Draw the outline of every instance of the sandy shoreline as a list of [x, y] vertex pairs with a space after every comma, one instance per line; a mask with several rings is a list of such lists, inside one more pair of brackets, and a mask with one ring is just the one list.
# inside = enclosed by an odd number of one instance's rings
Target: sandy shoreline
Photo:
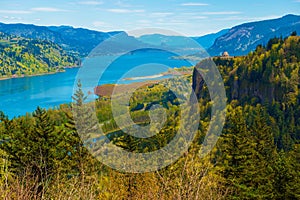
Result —
[[113, 93], [114, 92], [121, 93], [125, 92], [129, 92], [132, 89], [149, 86], [157, 84], [161, 81], [164, 81], [162, 80], [146, 80], [149, 79], [158, 78], [166, 76], [179, 76], [183, 75], [183, 76], [187, 75], [192, 74], [192, 70], [191, 72], [183, 71], [182, 72], [173, 70], [175, 71], [167, 71], [159, 74], [148, 76], [143, 76], [126, 78], [122, 79], [124, 80], [141, 80], [140, 82], [136, 82], [123, 84], [105, 84], [97, 86], [94, 89], [94, 94], [104, 97], [108, 97], [110, 98]]
[[167, 76], [167, 74], [162, 74], [164, 73], [155, 75], [147, 76], [141, 76], [135, 77], [125, 78], [122, 80], [141, 80], [148, 79], [159, 78], [165, 76]]
[[174, 71], [176, 70], [172, 71], [167, 71], [159, 74], [147, 76], [142, 76], [132, 77], [122, 79], [124, 80], [140, 80], [151, 79], [158, 78], [166, 76], [176, 76], [185, 75], [188, 73], [184, 72]]

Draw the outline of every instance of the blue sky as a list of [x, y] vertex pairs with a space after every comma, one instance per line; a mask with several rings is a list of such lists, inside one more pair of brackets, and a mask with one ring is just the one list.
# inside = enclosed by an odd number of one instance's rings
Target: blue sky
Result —
[[216, 32], [222, 29], [227, 28], [246, 22], [280, 17], [286, 14], [296, 14], [300, 15], [300, 0], [234, 0], [230, 1], [218, 0], [154, 0], [85, 0], [10, 0], [1, 0], [0, 5], [0, 22], [7, 23], [27, 23], [39, 25], [70, 25], [76, 27], [82, 27], [102, 31], [123, 30], [128, 31], [136, 29], [149, 28], [158, 28], [171, 30], [179, 33], [183, 35], [198, 36], [208, 33]]

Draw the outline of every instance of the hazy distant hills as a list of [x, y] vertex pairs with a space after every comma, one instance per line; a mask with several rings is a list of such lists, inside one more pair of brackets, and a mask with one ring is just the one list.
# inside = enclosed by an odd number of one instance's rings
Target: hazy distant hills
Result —
[[121, 33], [113, 35], [113, 36], [106, 40], [98, 44], [101, 44], [99, 45], [90, 52], [89, 56], [106, 55], [116, 55], [124, 53], [132, 53], [133, 51], [140, 50], [146, 50], [150, 48], [155, 48], [154, 46], [150, 44], [146, 44], [136, 39], [135, 37], [131, 36], [124, 32], [121, 32]]
[[293, 31], [297, 31], [298, 35], [300, 32], [300, 16], [294, 15], [287, 15], [281, 18], [248, 23], [243, 24], [232, 28], [225, 34], [217, 38], [212, 46], [207, 51], [212, 55], [220, 55], [222, 52], [227, 51], [232, 55], [244, 55], [253, 50], [260, 44], [265, 45], [271, 38], [275, 37], [286, 37], [290, 35]]
[[[229, 29], [225, 29], [217, 33], [197, 37], [169, 36], [158, 34], [143, 35], [137, 38], [130, 36], [126, 33], [121, 31], [109, 32], [102, 32], [80, 28], [74, 28], [70, 26], [51, 26], [49, 27], [23, 24], [6, 24], [0, 23], [0, 32], [27, 38], [46, 40], [53, 42], [61, 46], [70, 53], [84, 57], [88, 55], [91, 51], [101, 43], [109, 38], [117, 37], [109, 41], [104, 44], [102, 49], [98, 49], [94, 51], [98, 54], [106, 54], [119, 53], [136, 48], [161, 48], [173, 50], [183, 50], [188, 55], [193, 53], [188, 53], [189, 48], [194, 50], [199, 48], [198, 42], [211, 55], [219, 55], [226, 50], [232, 55], [243, 55], [255, 49], [256, 46], [260, 44], [264, 45], [268, 42], [270, 38], [277, 37], [286, 37], [294, 31], [300, 32], [300, 16], [292, 15], [287, 15], [281, 18], [269, 20], [247, 23]], [[201, 49], [199, 52], [202, 55]]]
[[214, 33], [198, 37], [177, 36], [170, 36], [159, 34], [154, 34], [144, 35], [137, 38], [139, 41], [159, 47], [184, 48], [188, 48], [189, 47], [191, 48], [195, 46], [199, 47], [199, 43], [202, 48], [206, 49], [212, 46], [215, 40], [219, 37], [225, 34], [229, 31], [229, 29], [225, 29], [217, 33]]
[[[254, 50], [259, 45], [265, 45], [272, 38], [277, 37], [281, 37], [285, 38], [295, 31], [299, 34], [300, 32], [300, 16], [294, 15], [287, 15], [281, 18], [254, 22], [242, 24], [234, 27], [230, 29], [224, 29], [217, 33], [211, 34], [206, 35], [198, 37], [191, 37], [192, 40], [186, 37], [180, 36], [169, 36], [157, 34], [147, 35], [142, 36], [137, 39], [145, 43], [149, 43], [158, 47], [163, 47], [167, 46], [175, 48], [184, 48], [189, 46], [193, 47], [195, 41], [199, 43], [211, 56], [221, 55], [225, 51], [229, 52], [230, 55], [245, 55]], [[206, 55], [201, 50], [195, 54], [191, 54], [187, 57], [199, 57]]]
[[[300, 33], [300, 16], [294, 15], [287, 15], [281, 18], [254, 22], [242, 24], [234, 27], [230, 29], [225, 29], [217, 33], [205, 35], [200, 37], [190, 37], [194, 40], [189, 40], [189, 38], [178, 36], [169, 36], [157, 34], [149, 35], [145, 35], [138, 38], [142, 42], [151, 44], [159, 47], [168, 46], [175, 48], [181, 48], [189, 46], [193, 47], [193, 41], [197, 41], [203, 48], [207, 50], [210, 55], [213, 56], [219, 55], [226, 51], [231, 55], [244, 55], [255, 49], [257, 45], [265, 45], [271, 38], [278, 37], [286, 37], [290, 35], [293, 31]], [[202, 50], [198, 53], [189, 55], [194, 57], [198, 55], [203, 55]]]
[[208, 34], [203, 36], [197, 37], [192, 37], [192, 39], [196, 40], [203, 48], [207, 49], [213, 45], [215, 40], [221, 36], [226, 35], [224, 34], [228, 33], [229, 29], [226, 29], [222, 30], [216, 33]]
[[144, 43], [152, 45], [158, 47], [165, 47], [180, 48], [184, 48], [190, 46], [188, 45], [193, 45], [194, 41], [193, 42], [190, 38], [182, 36], [171, 36], [159, 34], [150, 34], [148, 35], [143, 35], [137, 38], [140, 41]]

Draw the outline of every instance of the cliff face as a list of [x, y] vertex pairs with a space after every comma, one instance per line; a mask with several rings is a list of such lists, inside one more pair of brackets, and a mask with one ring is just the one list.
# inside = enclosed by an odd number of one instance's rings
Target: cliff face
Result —
[[204, 81], [202, 77], [198, 71], [199, 70], [194, 69], [193, 72], [192, 86], [198, 99], [201, 97], [201, 92], [203, 92], [203, 87], [205, 82]]
[[[223, 77], [225, 77], [224, 84], [228, 101], [229, 103], [233, 100], [237, 100], [242, 103], [259, 103], [263, 104], [275, 102], [281, 102], [287, 98], [288, 92], [284, 90], [287, 87], [280, 84], [276, 84], [271, 82], [266, 82], [260, 79], [256, 80], [243, 79], [239, 79], [232, 74], [230, 75], [222, 74]], [[209, 94], [205, 86], [205, 82], [204, 80], [196, 68], [194, 68], [193, 75], [192, 86], [198, 99], [203, 98], [207, 98]], [[293, 93], [293, 91], [290, 92]]]
[[[286, 105], [295, 105], [299, 103], [299, 83], [300, 43], [300, 36], [292, 36], [284, 40], [278, 39], [270, 40], [267, 47], [257, 47], [256, 51], [246, 56], [230, 58], [223, 58], [217, 57], [213, 59], [221, 74], [223, 79], [227, 97], [229, 102], [236, 99], [241, 104], [253, 104], [258, 103], [271, 105], [275, 102]], [[209, 98], [208, 92], [202, 77], [196, 69], [202, 68], [203, 61], [196, 66], [193, 75], [193, 88], [198, 98]]]
[[274, 92], [279, 90], [275, 89], [275, 86], [269, 83], [265, 83], [260, 81], [252, 82], [250, 82], [246, 80], [235, 80], [231, 82], [227, 82], [226, 86], [227, 88], [227, 96], [229, 100], [239, 100], [243, 102], [246, 101], [255, 101], [261, 103], [270, 103], [274, 100], [279, 100], [281, 97]]
[[[280, 99], [280, 96], [275, 94], [276, 88], [271, 84], [258, 81], [254, 82], [251, 82], [247, 80], [240, 80], [233, 78], [235, 77], [230, 77], [229, 80], [224, 82], [224, 84], [226, 91], [226, 95], [229, 102], [233, 100], [248, 101], [254, 100], [254, 101], [262, 103], [272, 102], [275, 98], [275, 96]], [[203, 78], [197, 69], [201, 65], [197, 65], [193, 72], [192, 86], [198, 99], [203, 98], [208, 98], [209, 92], [205, 86], [205, 82]]]

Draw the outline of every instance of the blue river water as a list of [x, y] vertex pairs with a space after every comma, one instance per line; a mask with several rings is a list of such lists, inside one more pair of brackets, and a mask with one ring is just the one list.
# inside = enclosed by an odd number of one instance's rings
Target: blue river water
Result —
[[31, 113], [39, 106], [45, 108], [54, 108], [64, 103], [70, 103], [72, 100], [73, 89], [76, 84], [76, 80], [81, 79], [79, 80], [85, 79], [82, 82], [89, 80], [97, 80], [97, 83], [93, 82], [93, 86], [110, 83], [129, 83], [135, 81], [146, 81], [144, 80], [124, 80], [124, 78], [135, 77], [146, 77], [159, 74], [166, 71], [170, 68], [186, 66], [191, 66], [194, 64], [184, 60], [180, 60], [170, 59], [173, 55], [172, 53], [159, 51], [146, 51], [115, 57], [117, 56], [100, 56], [85, 59], [81, 68], [69, 68], [64, 71], [66, 72], [39, 76], [9, 79], [0, 81], [0, 110], [2, 111], [11, 118]]

